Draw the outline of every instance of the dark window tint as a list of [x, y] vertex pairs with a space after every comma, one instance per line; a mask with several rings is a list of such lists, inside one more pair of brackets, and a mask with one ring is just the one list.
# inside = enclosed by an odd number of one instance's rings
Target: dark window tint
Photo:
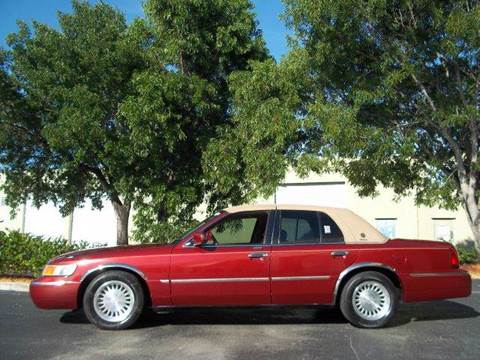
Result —
[[333, 243], [344, 242], [344, 238], [342, 233], [338, 225], [334, 222], [332, 218], [326, 214], [322, 213], [319, 213], [320, 217], [321, 230], [322, 236], [322, 242], [327, 243]]
[[246, 213], [244, 214], [232, 215], [224, 219], [210, 228], [212, 235], [212, 242], [209, 244], [228, 245], [255, 244], [259, 244], [263, 243], [265, 234], [267, 219], [268, 218], [267, 213]]
[[279, 241], [281, 244], [298, 243], [320, 243], [320, 238], [319, 227], [317, 214], [315, 212], [305, 211], [281, 211], [280, 232]]

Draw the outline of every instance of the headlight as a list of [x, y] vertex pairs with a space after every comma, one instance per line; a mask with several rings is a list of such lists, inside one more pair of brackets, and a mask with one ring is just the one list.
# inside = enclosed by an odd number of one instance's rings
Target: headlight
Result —
[[69, 264], [67, 265], [46, 265], [42, 273], [42, 276], [68, 276], [72, 275], [75, 271], [77, 266], [76, 264]]

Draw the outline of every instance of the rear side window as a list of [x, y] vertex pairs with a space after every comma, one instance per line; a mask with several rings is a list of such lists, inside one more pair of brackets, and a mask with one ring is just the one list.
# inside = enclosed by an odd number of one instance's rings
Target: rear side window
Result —
[[317, 213], [310, 211], [281, 211], [280, 216], [280, 225], [279, 244], [290, 244], [313, 243], [320, 243], [320, 233]]
[[331, 217], [324, 213], [318, 213], [320, 218], [322, 241], [324, 243], [343, 243], [344, 239], [343, 235], [340, 229], [336, 223], [335, 223]]

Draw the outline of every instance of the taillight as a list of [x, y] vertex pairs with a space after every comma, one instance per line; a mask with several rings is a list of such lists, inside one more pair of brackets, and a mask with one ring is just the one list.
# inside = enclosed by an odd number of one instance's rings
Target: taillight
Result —
[[452, 248], [450, 250], [450, 263], [452, 268], [459, 268], [459, 262], [458, 255], [456, 250], [452, 245]]

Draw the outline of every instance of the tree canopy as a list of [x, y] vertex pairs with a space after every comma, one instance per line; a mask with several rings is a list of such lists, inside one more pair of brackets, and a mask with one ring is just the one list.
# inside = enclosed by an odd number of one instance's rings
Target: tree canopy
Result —
[[233, 71], [247, 68], [249, 60], [264, 60], [267, 55], [261, 34], [257, 28], [247, 0], [225, 1], [151, 1], [145, 3], [146, 17], [127, 25], [122, 14], [103, 2], [92, 6], [85, 1], [73, 1], [73, 12], [69, 14], [59, 13], [59, 30], [34, 21], [32, 26], [19, 22], [19, 31], [7, 37], [10, 49], [0, 51], [0, 161], [7, 180], [2, 187], [6, 193], [8, 205], [15, 207], [28, 198], [37, 206], [52, 200], [65, 215], [90, 198], [94, 207], [101, 208], [105, 200], [112, 202], [117, 215], [117, 243], [128, 243], [128, 221], [132, 204], [137, 208], [135, 219], [140, 240], [161, 241], [170, 234], [164, 232], [176, 220], [188, 221], [197, 205], [202, 202], [205, 190], [201, 165], [202, 150], [215, 134], [217, 126], [229, 121], [230, 93], [227, 86], [228, 75]]
[[[293, 32], [290, 52], [278, 65], [271, 62], [256, 62], [249, 73], [236, 74], [232, 79], [232, 91], [235, 99], [233, 129], [225, 133], [225, 150], [207, 165], [216, 172], [216, 177], [227, 174], [219, 190], [227, 193], [235, 188], [233, 178], [246, 171], [243, 187], [245, 197], [271, 193], [290, 165], [300, 173], [341, 171], [362, 195], [373, 195], [379, 184], [393, 188], [398, 195], [414, 194], [418, 203], [453, 208], [463, 204], [478, 247], [480, 243], [478, 182], [479, 178], [478, 147], [480, 73], [479, 68], [480, 30], [480, 6], [478, 1], [373, 1], [285, 0], [286, 9], [284, 17]], [[245, 142], [232, 148], [226, 146], [234, 138]]]
[[169, 239], [190, 221], [198, 206], [202, 204], [212, 189], [207, 186], [201, 160], [208, 143], [214, 143], [218, 129], [231, 121], [231, 95], [228, 85], [228, 77], [233, 72], [247, 69], [251, 60], [263, 60], [268, 57], [263, 38], [258, 28], [248, 0], [227, 1], [223, 0], [169, 1], [151, 0], [145, 4], [146, 18], [131, 26], [143, 43], [147, 45], [143, 54], [148, 64], [145, 70], [138, 73], [133, 82], [135, 91], [121, 106], [121, 110], [136, 133], [136, 137], [143, 139], [136, 150], [152, 161], [142, 174], [141, 197], [137, 197], [135, 220], [139, 240], [152, 239]]
[[56, 30], [41, 23], [19, 24], [19, 31], [8, 38], [9, 49], [0, 51], [0, 163], [6, 176], [7, 202], [14, 207], [30, 197], [37, 206], [52, 200], [66, 214], [90, 198], [94, 207], [101, 208], [105, 200], [112, 203], [117, 215], [118, 243], [127, 244], [130, 209], [134, 205], [138, 241], [164, 241], [187, 224], [200, 203], [207, 201], [211, 209], [226, 204], [238, 204], [273, 192], [291, 166], [299, 173], [341, 171], [363, 196], [374, 194], [379, 184], [394, 189], [400, 196], [413, 193], [418, 203], [453, 208], [463, 204], [478, 247], [480, 243], [479, 179], [480, 7], [479, 1], [301, 0], [285, 0], [285, 20], [291, 28], [290, 51], [278, 64], [269, 57], [248, 0], [148, 0], [145, 4], [145, 16], [127, 25], [122, 14], [105, 3], [92, 5], [76, 0], [71, 14], [59, 14], [60, 29]]
[[[64, 216], [89, 198], [94, 207], [100, 208], [105, 198], [112, 202], [119, 217], [127, 218], [135, 190], [137, 156], [131, 150], [132, 137], [125, 120], [118, 112], [118, 106], [132, 89], [131, 80], [134, 72], [144, 66], [139, 50], [127, 35], [127, 27], [124, 17], [111, 7], [102, 3], [92, 6], [84, 2], [74, 1], [72, 14], [58, 13], [60, 31], [35, 21], [31, 27], [19, 21], [19, 32], [9, 35], [7, 42], [11, 49], [2, 51], [1, 91], [0, 104], [0, 159], [6, 178], [3, 188], [7, 195], [7, 202], [14, 208], [29, 197], [37, 207], [50, 200], [59, 207]], [[126, 243], [127, 229], [125, 219], [119, 229], [119, 242]]]

